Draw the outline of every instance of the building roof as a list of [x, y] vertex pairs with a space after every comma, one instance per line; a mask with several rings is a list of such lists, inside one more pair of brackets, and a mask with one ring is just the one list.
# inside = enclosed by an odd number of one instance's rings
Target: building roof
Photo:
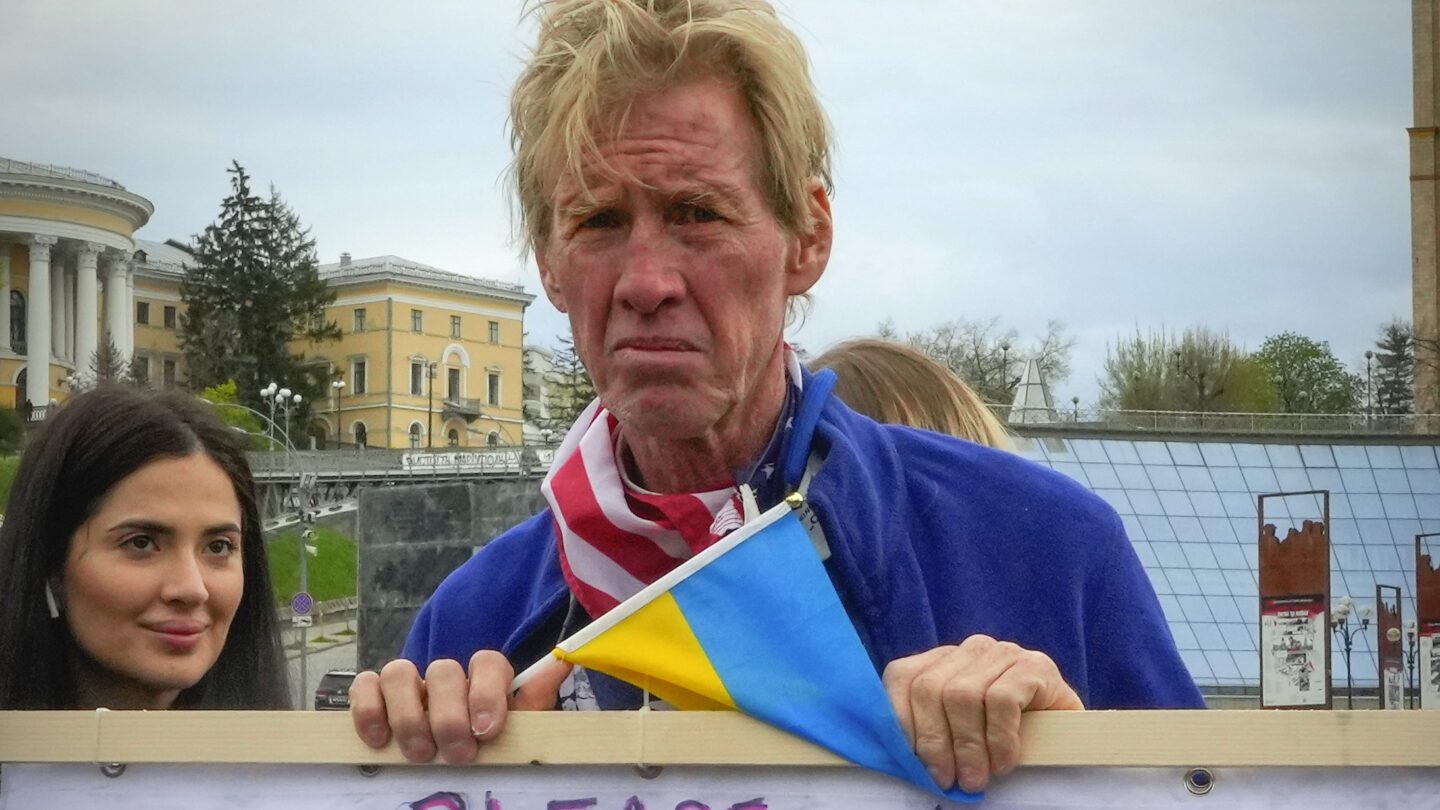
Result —
[[461, 289], [469, 292], [511, 300], [527, 305], [534, 300], [535, 296], [525, 292], [523, 285], [503, 282], [455, 273], [393, 255], [386, 255], [322, 264], [318, 268], [321, 279], [330, 285], [337, 286], [387, 280], [398, 281], [443, 290]]

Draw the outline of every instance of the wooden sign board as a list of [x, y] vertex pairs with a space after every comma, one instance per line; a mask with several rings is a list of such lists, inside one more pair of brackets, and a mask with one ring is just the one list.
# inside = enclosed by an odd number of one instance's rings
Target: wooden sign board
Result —
[[[356, 739], [346, 715], [326, 713], [99, 712], [0, 713], [0, 810], [100, 806], [110, 810], [266, 810], [270, 808], [414, 810], [931, 810], [952, 806], [903, 783], [849, 766], [822, 750], [732, 713], [530, 713], [513, 716], [505, 737], [468, 766], [410, 766], [392, 749], [372, 752]], [[992, 786], [982, 806], [993, 810], [1345, 807], [1411, 808], [1429, 806], [1440, 791], [1440, 719], [1425, 712], [1155, 712], [1042, 712], [1025, 718], [1023, 768]]]

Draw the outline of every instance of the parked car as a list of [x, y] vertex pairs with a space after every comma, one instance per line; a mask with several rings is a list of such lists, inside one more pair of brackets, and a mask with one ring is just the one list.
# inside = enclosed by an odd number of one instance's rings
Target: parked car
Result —
[[315, 710], [336, 710], [347, 711], [350, 705], [349, 692], [351, 684], [356, 676], [356, 672], [349, 670], [332, 670], [323, 675], [315, 692]]

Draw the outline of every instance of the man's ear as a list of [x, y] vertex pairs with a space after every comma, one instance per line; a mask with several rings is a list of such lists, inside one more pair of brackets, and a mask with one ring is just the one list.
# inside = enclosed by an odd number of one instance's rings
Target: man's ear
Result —
[[534, 255], [539, 271], [541, 282], [547, 297], [555, 308], [562, 313], [568, 312], [562, 293], [560, 285], [552, 268], [547, 246], [542, 244], [535, 247]]
[[805, 199], [811, 223], [810, 231], [796, 236], [796, 249], [787, 267], [786, 292], [789, 297], [805, 293], [818, 281], [828, 265], [833, 239], [833, 223], [830, 202], [824, 186], [818, 178], [811, 178], [807, 183], [807, 193]]

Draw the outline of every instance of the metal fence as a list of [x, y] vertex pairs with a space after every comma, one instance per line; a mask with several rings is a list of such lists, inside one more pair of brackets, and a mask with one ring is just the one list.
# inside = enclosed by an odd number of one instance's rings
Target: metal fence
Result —
[[78, 169], [47, 164], [39, 164], [9, 159], [0, 159], [0, 173], [24, 174], [79, 181], [95, 185], [107, 186], [123, 190], [123, 186], [115, 181], [98, 174]]
[[1013, 429], [1038, 428], [1081, 428], [1107, 430], [1164, 433], [1168, 432], [1322, 434], [1363, 435], [1408, 435], [1440, 433], [1440, 414], [1298, 414], [1274, 413], [1149, 411], [1090, 408], [1013, 408], [1008, 405], [987, 405], [997, 417]]

